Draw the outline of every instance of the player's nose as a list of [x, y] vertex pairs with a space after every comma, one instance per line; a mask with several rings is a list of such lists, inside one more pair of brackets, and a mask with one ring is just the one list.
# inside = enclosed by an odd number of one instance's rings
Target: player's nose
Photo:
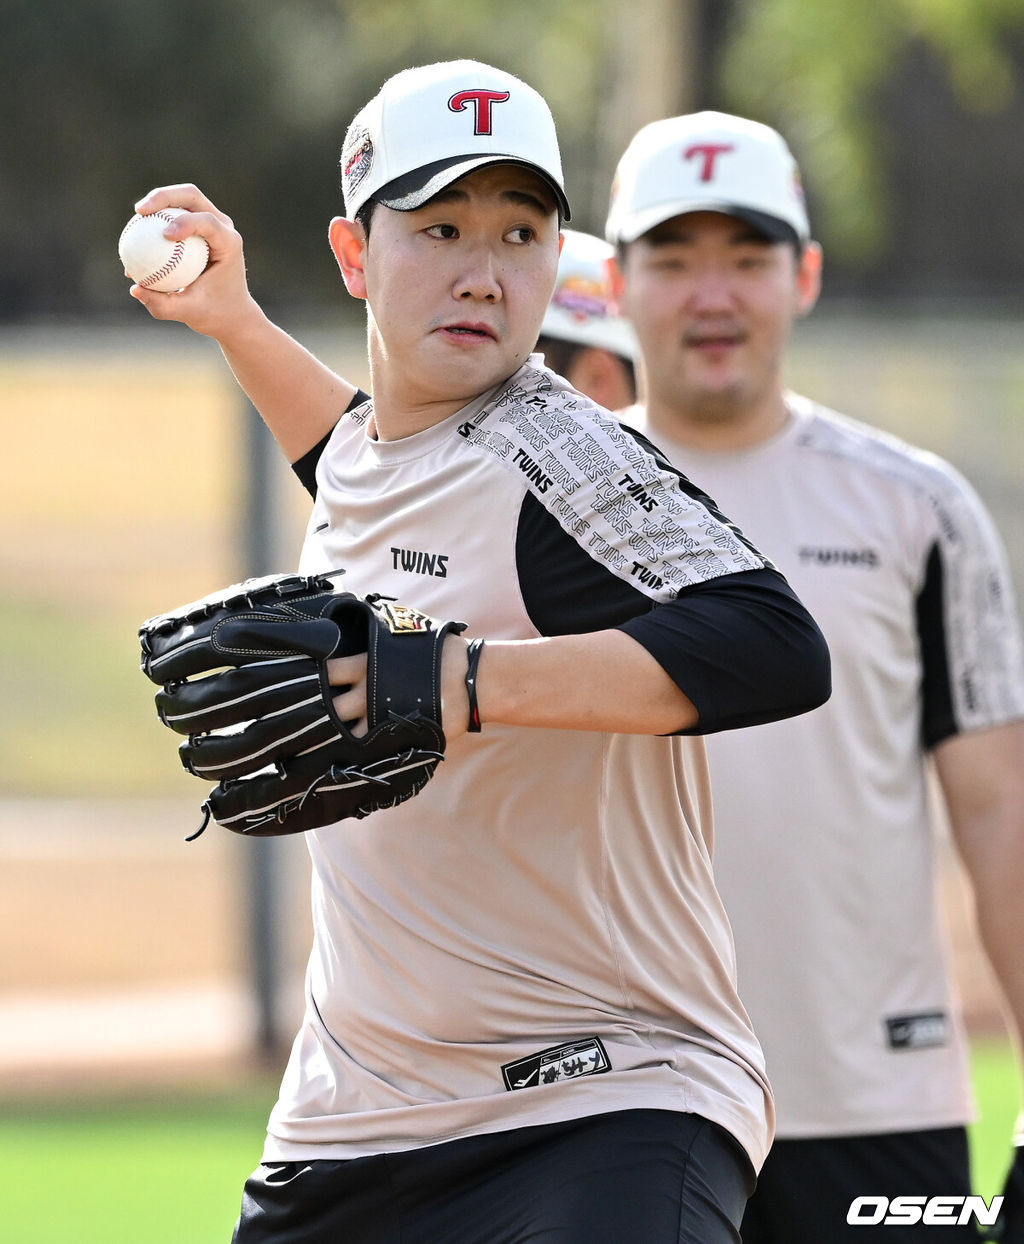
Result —
[[472, 249], [467, 255], [454, 284], [453, 294], [457, 299], [467, 301], [475, 300], [493, 302], [500, 300], [502, 293], [499, 269], [495, 256], [489, 248], [481, 247]]
[[735, 292], [734, 286], [727, 273], [714, 267], [708, 267], [697, 273], [689, 288], [688, 302], [691, 309], [698, 312], [705, 313], [727, 309], [732, 305]]

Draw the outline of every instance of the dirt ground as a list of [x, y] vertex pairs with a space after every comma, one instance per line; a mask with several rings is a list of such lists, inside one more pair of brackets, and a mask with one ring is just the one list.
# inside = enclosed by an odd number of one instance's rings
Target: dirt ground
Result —
[[[0, 1094], [16, 1091], [26, 1082], [132, 1075], [163, 1076], [247, 1061], [254, 1048], [254, 1008], [250, 986], [252, 845], [214, 828], [191, 844], [183, 840], [199, 821], [195, 799], [116, 800], [23, 800], [0, 801]], [[308, 861], [301, 838], [273, 843], [278, 881], [277, 964], [282, 1040], [297, 1018], [309, 934]]]
[[[0, 802], [0, 1021], [0, 1092], [77, 1075], [160, 1078], [247, 1061], [253, 1050], [249, 907], [253, 845], [212, 828], [193, 844], [182, 841], [195, 824], [195, 802], [182, 799], [106, 801], [18, 800]], [[290, 1032], [297, 1017], [309, 930], [308, 863], [301, 838], [276, 841], [278, 967], [282, 1034]], [[952, 956], [971, 1032], [988, 1035], [1004, 1031], [992, 974], [978, 946], [962, 876], [948, 846], [939, 851], [942, 894], [951, 933]]]

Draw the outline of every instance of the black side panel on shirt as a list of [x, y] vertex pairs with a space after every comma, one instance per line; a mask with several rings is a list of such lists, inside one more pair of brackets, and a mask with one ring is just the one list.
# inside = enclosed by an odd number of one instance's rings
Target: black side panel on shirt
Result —
[[527, 492], [520, 512], [516, 541], [516, 560], [522, 597], [530, 619], [542, 635], [581, 634], [610, 628], [651, 608], [652, 600], [637, 588], [614, 575], [585, 551], [533, 493]]
[[828, 649], [819, 629], [782, 576], [774, 568], [739, 572], [686, 588], [674, 601], [658, 604], [591, 557], [532, 494], [526, 494], [520, 514], [516, 549], [521, 595], [532, 622], [541, 634], [551, 636], [619, 628], [646, 647], [700, 712], [699, 725], [687, 733], [702, 734], [759, 724], [803, 712], [822, 704], [831, 692]]
[[924, 745], [929, 749], [958, 731], [954, 711], [945, 626], [943, 568], [940, 550], [937, 543], [932, 546], [926, 564], [925, 578], [915, 603], [916, 619], [923, 673], [921, 734]]
[[[316, 470], [320, 459], [333, 432], [333, 427], [319, 442], [292, 464], [292, 469], [311, 496], [316, 498]], [[343, 413], [347, 413], [369, 399], [369, 395], [358, 389]]]

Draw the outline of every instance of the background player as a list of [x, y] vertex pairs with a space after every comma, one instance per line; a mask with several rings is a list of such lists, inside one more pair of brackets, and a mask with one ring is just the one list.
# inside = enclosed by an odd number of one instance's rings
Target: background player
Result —
[[[626, 413], [774, 557], [822, 624], [833, 656], [835, 687], [830, 703], [810, 716], [709, 740], [716, 818], [716, 874], [735, 927], [741, 992], [765, 1049], [778, 1107], [777, 1139], [743, 1223], [744, 1243], [812, 1244], [865, 1235], [845, 1222], [852, 1199], [861, 1194], [952, 1195], [969, 1193], [965, 1124], [971, 1112], [964, 1040], [937, 915], [934, 822], [926, 775], [934, 767], [957, 846], [974, 887], [981, 936], [1006, 997], [1018, 1039], [1024, 1022], [1024, 661], [1011, 584], [1000, 543], [975, 493], [951, 467], [933, 456], [783, 390], [783, 355], [793, 320], [811, 311], [818, 294], [822, 254], [810, 236], [796, 165], [780, 136], [766, 127], [721, 113], [703, 113], [656, 122], [639, 131], [619, 164], [607, 235], [621, 250], [625, 307], [641, 344], [644, 405]], [[886, 1227], [882, 1239], [916, 1238], [920, 1229]], [[968, 1227], [947, 1229], [943, 1238], [974, 1238]]]
[[555, 287], [545, 315], [536, 349], [544, 356], [546, 364], [606, 410], [616, 411], [634, 403], [636, 396], [634, 359], [636, 352], [635, 335], [627, 319], [619, 311], [615, 286], [615, 250], [605, 240], [571, 229], [564, 229]]
[[[182, 295], [132, 292], [156, 314], [214, 334], [315, 498], [301, 565], [306, 572], [345, 566], [348, 589], [389, 593], [438, 616], [459, 616], [486, 642], [478, 680], [482, 735], [470, 735], [466, 640], [450, 636], [443, 664], [447, 761], [416, 799], [358, 822], [312, 831], [314, 938], [305, 1015], [270, 1123], [264, 1164], [247, 1185], [237, 1240], [551, 1240], [731, 1241], [770, 1135], [770, 1100], [755, 1040], [733, 987], [731, 937], [712, 882], [703, 743], [685, 735], [753, 723], [816, 706], [827, 694], [827, 653], [817, 629], [781, 577], [686, 479], [529, 354], [554, 285], [564, 198], [554, 126], [543, 100], [514, 77], [470, 61], [397, 74], [352, 122], [342, 156], [347, 217], [331, 221], [330, 241], [350, 294], [367, 301], [372, 403], [267, 322], [247, 294], [236, 235], [211, 207], [188, 225], [211, 239], [212, 267]], [[340, 716], [362, 716], [366, 657], [337, 662]], [[422, 564], [395, 550], [429, 553]]]

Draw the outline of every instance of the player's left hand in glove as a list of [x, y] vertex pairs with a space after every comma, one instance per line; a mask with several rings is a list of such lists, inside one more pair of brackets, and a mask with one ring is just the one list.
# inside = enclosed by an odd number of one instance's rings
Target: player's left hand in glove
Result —
[[[252, 836], [289, 835], [393, 806], [415, 795], [431, 778], [446, 749], [441, 720], [440, 674], [445, 636], [465, 630], [464, 623], [439, 621], [381, 596], [359, 597], [336, 589], [330, 576], [275, 575], [249, 580], [149, 620], [140, 628], [143, 672], [162, 687], [155, 700], [162, 722], [189, 738], [178, 748], [186, 770], [216, 783], [203, 806], [205, 818], [194, 838], [212, 818], [234, 832]], [[327, 661], [366, 652], [366, 733], [356, 736], [336, 712]]]

